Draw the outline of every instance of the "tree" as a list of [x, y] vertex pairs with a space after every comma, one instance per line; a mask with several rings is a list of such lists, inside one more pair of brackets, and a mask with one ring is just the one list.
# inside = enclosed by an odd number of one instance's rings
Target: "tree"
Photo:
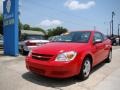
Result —
[[0, 34], [4, 35], [3, 34], [3, 17], [1, 13], [0, 18]]
[[68, 30], [65, 28], [61, 27], [57, 27], [55, 28], [46, 30], [48, 31], [47, 37], [48, 36], [49, 37], [53, 36], [60, 35], [67, 32]]
[[23, 27], [24, 30], [30, 30], [30, 25], [26, 24], [24, 24]]
[[23, 29], [23, 25], [21, 21], [20, 20], [19, 18], [19, 30], [22, 30]]
[[19, 31], [19, 40], [21, 36], [21, 32], [23, 25], [20, 20], [19, 18], [19, 22], [17, 23], [19, 23], [18, 27]]

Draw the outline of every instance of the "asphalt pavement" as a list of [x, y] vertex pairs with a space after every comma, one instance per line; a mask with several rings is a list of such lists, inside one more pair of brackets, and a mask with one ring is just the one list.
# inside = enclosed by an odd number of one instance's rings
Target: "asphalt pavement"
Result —
[[25, 64], [25, 56], [20, 55], [17, 57], [4, 56], [2, 51], [0, 51], [0, 90], [120, 90], [120, 56], [120, 47], [118, 46], [114, 46], [113, 49], [113, 58], [111, 63], [102, 63], [96, 66], [93, 70], [90, 76], [87, 80], [83, 81], [78, 80], [76, 77], [74, 77], [67, 79], [56, 79], [44, 77], [38, 76], [34, 74], [33, 74], [26, 69]]

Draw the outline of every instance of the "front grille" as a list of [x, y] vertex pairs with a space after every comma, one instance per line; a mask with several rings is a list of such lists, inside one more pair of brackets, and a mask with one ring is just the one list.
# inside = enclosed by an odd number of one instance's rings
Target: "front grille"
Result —
[[46, 61], [50, 60], [53, 56], [54, 55], [42, 54], [32, 53], [32, 58], [36, 60], [41, 60]]

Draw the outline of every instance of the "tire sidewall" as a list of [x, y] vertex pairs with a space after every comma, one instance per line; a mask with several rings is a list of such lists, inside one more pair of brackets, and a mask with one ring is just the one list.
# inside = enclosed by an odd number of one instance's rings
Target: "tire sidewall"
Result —
[[[90, 59], [91, 58], [86, 57], [83, 62], [81, 68], [80, 72], [78, 77], [80, 78], [78, 79], [85, 80], [89, 77], [92, 67], [92, 65]], [[84, 70], [84, 65], [86, 61], [86, 60], [90, 62], [90, 71], [88, 75], [88, 76], [85, 77], [83, 70]]]

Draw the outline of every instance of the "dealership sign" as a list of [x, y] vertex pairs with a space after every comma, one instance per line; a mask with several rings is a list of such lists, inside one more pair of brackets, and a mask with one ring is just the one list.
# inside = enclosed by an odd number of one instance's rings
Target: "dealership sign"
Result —
[[5, 8], [7, 12], [8, 13], [4, 14], [4, 26], [6, 26], [14, 24], [14, 17], [13, 13], [10, 13], [11, 7], [11, 0], [7, 0], [6, 7]]
[[19, 0], [5, 0], [3, 3], [3, 21], [4, 35], [4, 54], [7, 55], [11, 55], [15, 56], [18, 55], [18, 4]]

